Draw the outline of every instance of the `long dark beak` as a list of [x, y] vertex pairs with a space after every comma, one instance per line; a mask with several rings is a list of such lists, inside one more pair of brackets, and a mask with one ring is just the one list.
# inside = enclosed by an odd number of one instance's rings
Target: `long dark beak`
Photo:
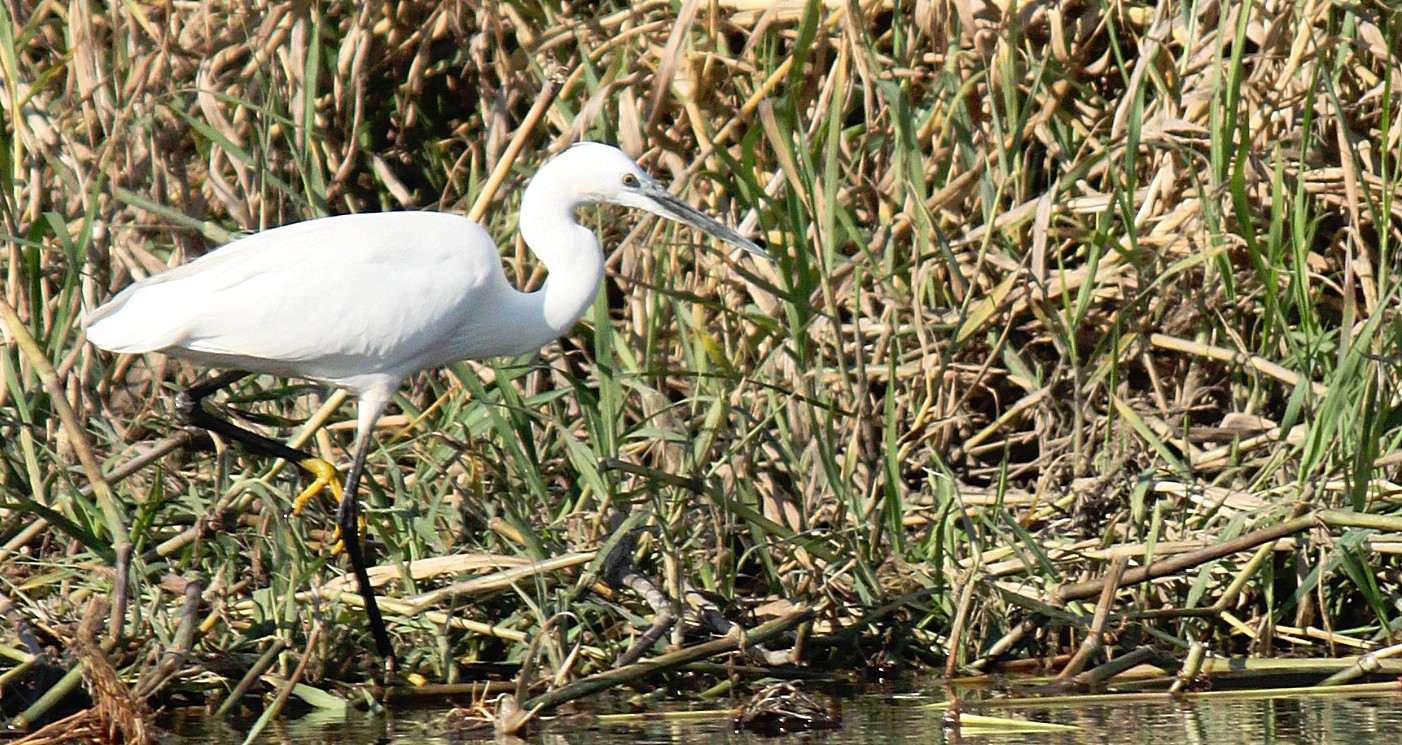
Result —
[[754, 255], [767, 260], [772, 260], [767, 251], [759, 245], [709, 216], [699, 211], [686, 202], [671, 194], [660, 183], [646, 183], [640, 191], [653, 202], [649, 210], [661, 216], [687, 225], [723, 241], [744, 249]]

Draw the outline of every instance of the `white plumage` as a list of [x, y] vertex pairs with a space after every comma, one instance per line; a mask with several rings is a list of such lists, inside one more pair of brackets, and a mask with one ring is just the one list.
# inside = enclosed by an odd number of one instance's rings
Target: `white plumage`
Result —
[[[348, 541], [354, 538], [355, 491], [373, 426], [406, 375], [459, 360], [518, 354], [537, 349], [569, 331], [591, 304], [603, 277], [604, 257], [594, 233], [575, 222], [573, 212], [581, 205], [603, 203], [640, 208], [687, 224], [764, 257], [762, 248], [674, 197], [615, 147], [584, 142], [561, 153], [540, 169], [523, 194], [519, 219], [522, 237], [549, 269], [549, 278], [538, 292], [522, 293], [507, 282], [494, 241], [478, 224], [464, 217], [427, 211], [328, 216], [243, 237], [190, 263], [133, 284], [85, 319], [88, 340], [102, 349], [124, 353], [158, 352], [217, 368], [317, 380], [345, 388], [359, 398], [355, 454], [340, 511], [341, 528]], [[356, 567], [374, 627], [379, 617], [370, 586]], [[377, 645], [392, 667], [392, 653], [382, 628], [375, 628]], [[351, 552], [353, 567], [360, 551]]]

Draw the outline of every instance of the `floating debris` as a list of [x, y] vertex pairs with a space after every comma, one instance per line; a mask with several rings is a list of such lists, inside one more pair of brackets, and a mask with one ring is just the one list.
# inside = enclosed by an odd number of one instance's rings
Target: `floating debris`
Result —
[[764, 688], [742, 707], [733, 722], [735, 728], [748, 730], [762, 735], [773, 736], [787, 733], [834, 729], [841, 725], [841, 713], [836, 708], [825, 706], [790, 682], [779, 682]]

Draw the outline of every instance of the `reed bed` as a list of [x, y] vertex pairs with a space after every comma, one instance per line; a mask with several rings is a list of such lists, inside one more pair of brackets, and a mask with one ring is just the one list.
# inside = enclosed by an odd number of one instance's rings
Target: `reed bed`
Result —
[[[515, 227], [519, 189], [548, 155], [581, 138], [615, 142], [692, 201], [767, 241], [774, 265], [730, 261], [683, 230], [603, 209], [582, 216], [611, 250], [605, 291], [578, 330], [535, 356], [461, 364], [413, 378], [380, 428], [365, 501], [372, 557], [405, 669], [442, 684], [526, 670], [528, 696], [604, 671], [656, 615], [639, 596], [602, 586], [605, 550], [627, 532], [633, 566], [674, 599], [692, 585], [742, 628], [789, 617], [799, 631], [770, 644], [787, 662], [833, 670], [929, 668], [961, 675], [1024, 659], [1076, 671], [1144, 645], [1168, 654], [1331, 656], [1388, 648], [1399, 633], [1399, 373], [1402, 195], [1399, 19], [1382, 3], [1213, 3], [739, 2], [202, 2], [91, 4], [14, 0], [0, 14], [4, 345], [0, 349], [0, 478], [6, 708], [103, 661], [137, 704], [239, 703], [286, 682], [366, 681], [375, 670], [353, 585], [326, 546], [332, 518], [318, 509], [287, 519], [299, 474], [183, 431], [170, 394], [204, 372], [162, 357], [112, 358], [83, 343], [81, 315], [132, 281], [201, 254], [236, 234], [329, 213], [443, 209], [476, 216], [500, 242], [508, 277], [528, 288], [544, 278]], [[261, 428], [344, 464], [353, 414], [343, 398], [311, 382], [254, 378], [228, 401]], [[682, 624], [647, 653], [695, 641], [695, 625]]]

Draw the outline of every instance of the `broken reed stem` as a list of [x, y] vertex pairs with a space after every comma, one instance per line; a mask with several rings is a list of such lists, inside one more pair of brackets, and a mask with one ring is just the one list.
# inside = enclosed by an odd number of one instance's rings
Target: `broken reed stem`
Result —
[[[1320, 523], [1317, 515], [1310, 515], [1293, 519], [1198, 550], [1185, 553], [1144, 566], [1125, 571], [1121, 581], [1122, 586], [1129, 586], [1178, 573], [1186, 569], [1306, 530]], [[1102, 592], [1109, 578], [1102, 579], [1063, 586], [1052, 590], [1050, 594], [1057, 604], [1088, 598]]]
[[[1214, 346], [1157, 333], [1149, 334], [1149, 342], [1156, 347], [1230, 363], [1260, 372], [1292, 387], [1300, 385], [1303, 380], [1302, 376], [1274, 362], [1259, 356], [1227, 348]], [[1328, 394], [1328, 387], [1320, 383], [1309, 381], [1310, 390], [1318, 397], [1323, 397]]]
[[1058, 679], [1064, 681], [1080, 673], [1091, 656], [1104, 647], [1103, 639], [1104, 627], [1127, 565], [1127, 557], [1114, 557], [1103, 580], [1102, 592], [1096, 607], [1094, 615], [1080, 647], [1060, 673]]

